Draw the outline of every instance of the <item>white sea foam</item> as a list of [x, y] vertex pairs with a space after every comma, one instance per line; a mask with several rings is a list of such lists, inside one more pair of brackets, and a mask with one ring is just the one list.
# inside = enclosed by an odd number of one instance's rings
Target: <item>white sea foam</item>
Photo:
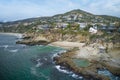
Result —
[[62, 69], [61, 70], [60, 65], [56, 65], [58, 66], [55, 66], [58, 71], [68, 74], [72, 73], [71, 72], [64, 69]]
[[36, 67], [40, 67], [43, 63], [38, 62], [36, 65]]
[[79, 79], [83, 79], [83, 77], [76, 74], [71, 71], [65, 70], [66, 69], [61, 69], [61, 67], [62, 66], [58, 65], [54, 67], [58, 70], [58, 71], [63, 73], [68, 74], [74, 78]]
[[13, 52], [14, 53], [18, 51], [18, 49], [14, 49], [16, 50], [9, 50], [9, 52]]
[[4, 49], [7, 49], [9, 45], [3, 45]]
[[53, 54], [52, 58], [55, 57], [59, 56], [58, 53], [54, 53], [56, 54]]
[[39, 59], [35, 60], [38, 62], [41, 60]]
[[75, 74], [72, 74], [72, 78], [73, 77], [75, 78], [79, 76]]
[[71, 76], [74, 78], [78, 79], [82, 79], [84, 77], [74, 74], [74, 72]]
[[19, 46], [26, 47], [26, 45], [22, 44]]
[[55, 52], [52, 57], [52, 58], [55, 57], [59, 56], [61, 54], [66, 52], [66, 50], [55, 50], [57, 51], [53, 51]]
[[40, 59], [35, 60], [37, 61], [36, 67], [40, 67], [43, 63], [40, 62]]
[[47, 58], [44, 58], [45, 61], [47, 61]]
[[[77, 75], [71, 71], [66, 70], [61, 68], [61, 67], [62, 66], [58, 65], [54, 67], [58, 70], [58, 71], [63, 73], [68, 74], [74, 78], [79, 79], [83, 79], [83, 77], [78, 75]], [[60, 56], [58, 55], [66, 52], [68, 52], [66, 50], [62, 50], [53, 55], [53, 57]]]
[[24, 36], [21, 34], [16, 34], [17, 38], [22, 38]]
[[68, 51], [65, 50], [62, 50], [58, 51], [58, 54], [64, 53]]

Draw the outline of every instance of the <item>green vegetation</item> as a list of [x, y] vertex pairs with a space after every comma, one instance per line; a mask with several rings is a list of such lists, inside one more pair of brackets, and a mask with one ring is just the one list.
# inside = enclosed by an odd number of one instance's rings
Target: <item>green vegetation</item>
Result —
[[61, 29], [60, 32], [61, 33], [64, 35], [67, 34], [75, 35], [73, 34], [77, 35], [81, 34], [81, 35], [85, 36], [89, 35], [88, 28], [84, 29], [80, 29], [79, 25], [74, 24], [73, 26], [73, 24], [69, 24], [65, 29]]
[[112, 16], [104, 15], [98, 15], [101, 17], [105, 19], [107, 20], [105, 21], [113, 22], [118, 21], [119, 23], [120, 19], [120, 18]]

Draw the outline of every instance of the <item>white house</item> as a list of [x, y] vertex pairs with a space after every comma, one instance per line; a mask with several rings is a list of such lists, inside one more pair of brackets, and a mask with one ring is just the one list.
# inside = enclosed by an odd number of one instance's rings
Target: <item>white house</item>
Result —
[[89, 32], [93, 34], [97, 33], [98, 30], [96, 28], [90, 27], [89, 30]]

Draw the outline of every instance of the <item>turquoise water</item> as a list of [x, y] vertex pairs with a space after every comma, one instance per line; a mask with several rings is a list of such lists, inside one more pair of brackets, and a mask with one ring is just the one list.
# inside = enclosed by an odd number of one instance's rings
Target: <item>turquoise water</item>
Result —
[[89, 66], [90, 63], [86, 60], [82, 59], [73, 59], [73, 62], [79, 67], [85, 67]]
[[77, 79], [72, 77], [72, 75], [69, 75], [59, 71], [60, 70], [57, 70], [53, 61], [52, 60], [53, 55], [60, 52], [61, 51], [65, 51], [64, 49], [56, 47], [48, 46], [42, 46], [38, 45], [34, 46], [24, 46], [26, 45], [15, 44], [15, 41], [19, 39], [18, 38], [14, 36], [6, 35], [0, 35], [0, 80], [77, 80]]
[[[84, 79], [80, 76], [74, 74], [74, 73], [63, 68], [61, 70], [59, 65], [56, 66], [53, 61], [52, 58], [56, 53], [60, 53], [61, 51], [65, 51], [64, 49], [56, 47], [48, 46], [43, 46], [39, 45], [33, 46], [28, 46], [19, 44], [15, 44], [16, 40], [18, 40], [19, 39], [15, 36], [5, 35], [1, 35], [0, 33], [0, 80], [82, 80]], [[112, 80], [120, 80], [120, 78], [114, 76], [113, 75]], [[103, 72], [102, 74], [104, 74]]]

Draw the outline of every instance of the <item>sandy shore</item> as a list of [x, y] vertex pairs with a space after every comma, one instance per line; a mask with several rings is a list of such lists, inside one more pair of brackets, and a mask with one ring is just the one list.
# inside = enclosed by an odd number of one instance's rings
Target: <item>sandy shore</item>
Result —
[[48, 45], [50, 45], [60, 47], [67, 49], [70, 49], [75, 47], [79, 47], [80, 48], [85, 45], [85, 43], [73, 42], [61, 41], [56, 41], [58, 42], [54, 42]]
[[[92, 59], [95, 58], [95, 59], [99, 57], [99, 54], [98, 54], [98, 49], [96, 49], [90, 46], [84, 46], [85, 45], [85, 43], [79, 43], [79, 42], [67, 42], [67, 41], [62, 41], [61, 43], [60, 41], [54, 42], [50, 44], [54, 46], [58, 46], [58, 47], [61, 47], [66, 49], [73, 49], [74, 47], [78, 47], [80, 49], [76, 51], [76, 55], [73, 56], [77, 58], [86, 58], [86, 59]], [[83, 47], [84, 46], [84, 47]]]
[[15, 36], [19, 38], [22, 38], [22, 34], [20, 33], [6, 33], [0, 32], [0, 34], [9, 35]]
[[74, 49], [72, 48], [77, 47], [80, 49], [76, 51], [76, 55], [74, 55], [74, 57], [79, 58], [85, 58], [89, 59], [98, 58], [99, 56], [98, 51], [99, 53], [98, 49], [96, 49], [90, 46], [85, 46], [84, 47], [85, 43], [74, 42], [60, 41], [62, 42], [59, 41], [55, 42], [54, 42], [49, 45], [61, 47], [67, 49]]

